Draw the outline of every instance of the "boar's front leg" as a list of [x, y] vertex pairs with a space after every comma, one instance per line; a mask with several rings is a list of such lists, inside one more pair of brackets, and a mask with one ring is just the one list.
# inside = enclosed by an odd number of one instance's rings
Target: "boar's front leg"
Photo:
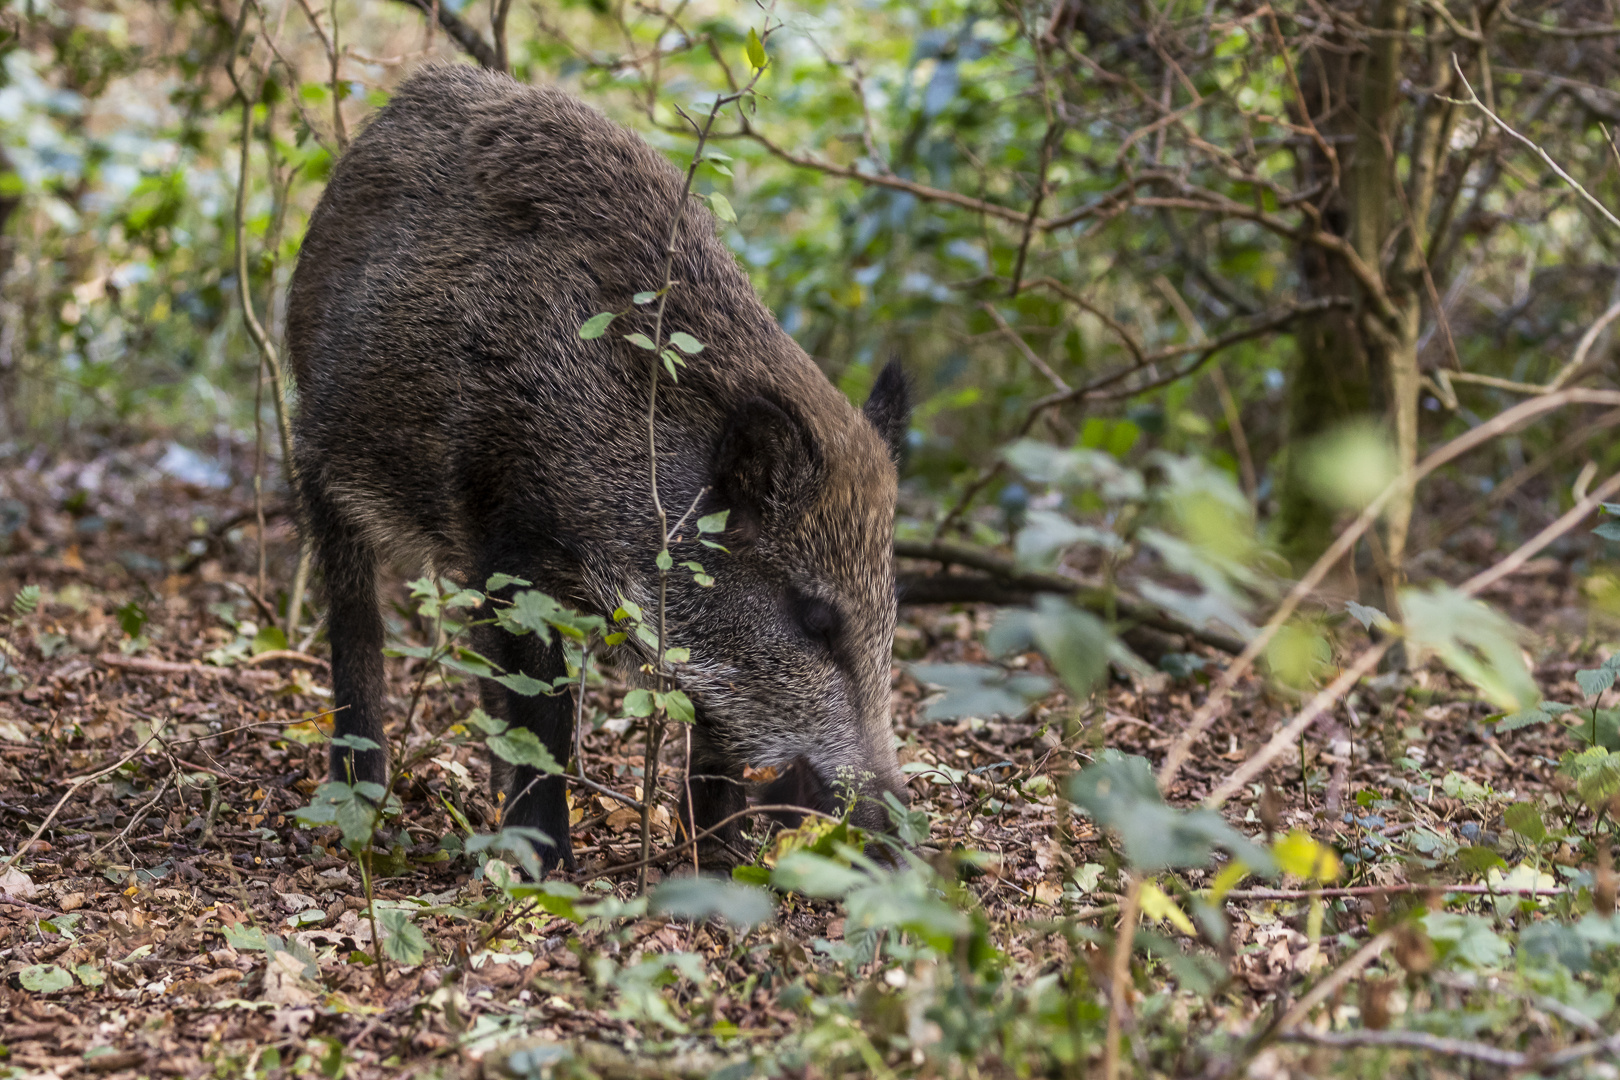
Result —
[[[570, 871], [575, 866], [571, 847], [565, 782], [562, 776], [546, 775], [527, 765], [514, 766], [491, 755], [492, 794], [498, 798], [504, 794], [502, 825], [537, 828], [550, 840], [550, 845], [538, 845], [543, 870], [549, 871], [561, 861]], [[574, 726], [575, 692], [572, 688], [552, 696], [542, 694], [531, 697], [518, 694], [490, 680], [481, 681], [481, 695], [486, 712], [533, 732], [561, 766], [570, 760]], [[547, 682], [565, 674], [567, 669], [560, 642], [543, 643], [534, 633], [518, 637], [498, 627], [484, 626], [477, 629], [478, 649], [509, 673], [518, 671]]]
[[[692, 757], [686, 786], [691, 802], [683, 793], [681, 820], [689, 823], [699, 836], [747, 807], [747, 790], [743, 781], [741, 766], [730, 761], [699, 725], [692, 730]], [[728, 822], [712, 835], [699, 842], [700, 862], [708, 869], [725, 869], [748, 857], [741, 847], [741, 819]]]
[[356, 751], [334, 744], [329, 765], [333, 781], [385, 783], [387, 779], [387, 745], [382, 716], [386, 698], [382, 651], [384, 632], [377, 591], [378, 557], [373, 549], [337, 508], [306, 484], [305, 500], [314, 543], [324, 578], [328, 612], [327, 629], [331, 652], [335, 736], [359, 736], [375, 742], [378, 748]]

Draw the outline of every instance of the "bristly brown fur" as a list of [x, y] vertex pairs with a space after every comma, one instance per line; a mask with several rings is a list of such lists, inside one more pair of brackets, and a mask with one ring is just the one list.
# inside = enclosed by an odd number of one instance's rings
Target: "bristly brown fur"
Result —
[[[630, 309], [633, 294], [660, 286], [667, 230], [684, 182], [675, 168], [638, 138], [568, 95], [469, 67], [434, 66], [408, 80], [342, 158], [311, 221], [290, 292], [289, 348], [300, 391], [296, 446], [306, 518], [326, 580], [338, 731], [382, 741], [384, 700], [377, 577], [388, 560], [405, 558], [481, 583], [494, 571], [514, 574], [576, 607], [606, 616], [626, 597], [655, 612], [659, 534], [649, 494], [646, 425], [651, 356], [620, 335], [653, 329], [647, 308], [633, 308], [602, 340], [580, 341], [577, 329], [596, 312]], [[704, 590], [681, 568], [670, 577], [670, 642], [692, 649], [679, 678], [699, 708], [691, 788], [699, 828], [742, 806], [744, 765], [810, 768], [824, 810], [855, 794], [857, 823], [881, 827], [883, 791], [905, 796], [889, 729], [889, 672], [896, 611], [891, 546], [898, 448], [910, 410], [898, 366], [882, 374], [864, 414], [851, 406], [769, 314], [716, 234], [713, 216], [693, 197], [678, 239], [665, 329], [686, 331], [707, 346], [673, 382], [663, 375], [656, 423], [661, 501], [680, 512], [703, 492], [699, 513], [730, 509], [729, 554], [699, 546], [689, 526], [671, 547], [676, 560], [698, 559], [718, 582]], [[503, 779], [508, 823], [538, 827], [554, 840], [545, 862], [571, 861], [562, 783], [520, 771]], [[571, 748], [571, 696], [525, 698], [486, 684], [486, 708], [533, 730], [561, 761]], [[496, 630], [478, 642], [502, 666], [548, 680], [562, 672], [560, 652]], [[333, 753], [334, 775], [383, 780], [386, 752]], [[651, 657], [620, 657], [628, 671]]]

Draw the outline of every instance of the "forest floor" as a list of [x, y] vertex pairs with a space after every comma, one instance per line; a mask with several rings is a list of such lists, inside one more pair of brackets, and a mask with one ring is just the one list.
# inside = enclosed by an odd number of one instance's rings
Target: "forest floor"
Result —
[[[379, 966], [355, 958], [373, 950], [359, 872], [330, 829], [302, 828], [293, 816], [325, 777], [327, 750], [317, 727], [331, 698], [322, 656], [254, 656], [258, 547], [251, 501], [158, 443], [71, 460], [11, 461], [0, 479], [0, 603], [37, 584], [38, 609], [0, 622], [0, 853], [40, 836], [0, 877], [0, 1036], [12, 1076], [532, 1075], [570, 1053], [605, 1075], [721, 1075], [812, 1024], [816, 994], [876, 999], [905, 987], [906, 969], [839, 954], [845, 916], [839, 904], [787, 896], [771, 921], [742, 935], [723, 926], [633, 913], [626, 919], [526, 915], [486, 941], [502, 908], [472, 859], [446, 853], [440, 839], [459, 830], [448, 804], [475, 825], [492, 820], [481, 751], [447, 746], [400, 785], [404, 808], [392, 854], [378, 862], [377, 903], [409, 911], [425, 938], [420, 963]], [[1237, 1033], [1263, 1023], [1369, 936], [1366, 927], [1392, 903], [1423, 902], [1428, 874], [1446, 852], [1502, 840], [1501, 806], [1548, 792], [1568, 737], [1547, 725], [1496, 738], [1480, 723], [1490, 709], [1436, 667], [1398, 675], [1382, 699], [1369, 692], [1313, 729], [1298, 751], [1225, 808], [1244, 833], [1302, 828], [1350, 857], [1314, 941], [1303, 893], [1232, 898], [1227, 982], [1198, 991], [1196, 972], [1142, 974], [1180, 1010]], [[1076, 711], [1056, 697], [1015, 720], [922, 721], [924, 690], [898, 661], [894, 670], [895, 722], [915, 801], [932, 822], [925, 850], [974, 849], [991, 857], [969, 887], [1019, 980], [1069, 970], [1072, 942], [1050, 928], [1066, 914], [1111, 930], [1121, 887], [1109, 841], [1082, 817], [1059, 844], [1059, 779], [1107, 745], [1159, 762], [1225, 658], [1205, 649], [1206, 674], [1133, 681], [1118, 673], [1065, 744], [1062, 721]], [[1537, 677], [1550, 700], [1580, 702], [1572, 673], [1592, 662], [1576, 578], [1565, 561], [1541, 559], [1491, 598], [1531, 630]], [[1194, 804], [1296, 711], [1299, 701], [1248, 677], [1168, 794], [1173, 804]], [[585, 898], [635, 895], [635, 873], [598, 874], [640, 855], [637, 814], [583, 789], [573, 794], [574, 841]], [[636, 795], [643, 752], [641, 725], [615, 719], [623, 689], [605, 681], [589, 692], [585, 771], [599, 785]], [[907, 660], [976, 660], [988, 610], [904, 609], [898, 651]], [[421, 696], [413, 743], [466, 717], [474, 689], [432, 678]], [[1317, 1047], [1279, 1046], [1249, 1065], [1249, 1076], [1310, 1074]], [[389, 661], [396, 721], [412, 702], [420, 671], [411, 659]], [[277, 581], [291, 564], [291, 523], [275, 516], [265, 537]], [[1564, 1039], [1555, 1021], [1546, 1031], [1481, 1032], [1527, 1045]], [[670, 739], [662, 772], [672, 798], [683, 744]], [[681, 952], [697, 955], [698, 969], [644, 963]], [[1470, 561], [1440, 555], [1439, 576], [1461, 578]], [[420, 641], [421, 622], [399, 613], [394, 631]], [[911, 1065], [903, 1053], [851, 1071]], [[660, 849], [671, 842], [667, 810], [656, 821]], [[651, 969], [659, 1008], [635, 980]]]

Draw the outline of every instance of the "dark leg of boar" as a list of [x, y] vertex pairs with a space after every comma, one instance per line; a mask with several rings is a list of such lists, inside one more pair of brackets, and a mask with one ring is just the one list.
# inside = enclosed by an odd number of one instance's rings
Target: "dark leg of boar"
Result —
[[[507, 795], [501, 820], [504, 827], [522, 826], [540, 830], [551, 843], [539, 846], [538, 854], [545, 872], [562, 862], [570, 870], [575, 866], [571, 846], [565, 782], [562, 776], [544, 775], [528, 765], [516, 766], [491, 756], [491, 782], [494, 793]], [[570, 761], [574, 726], [575, 692], [572, 688], [554, 696], [540, 695], [531, 697], [517, 694], [490, 680], [481, 681], [481, 694], [486, 712], [533, 732], [560, 765]], [[567, 671], [560, 643], [544, 644], [536, 635], [514, 636], [499, 627], [478, 627], [475, 638], [480, 651], [509, 673], [518, 671], [546, 682], [563, 675]]]
[[[747, 807], [747, 790], [739, 766], [730, 761], [714, 746], [701, 727], [694, 727], [692, 734], [692, 757], [687, 785], [691, 802], [682, 797], [681, 821], [690, 823], [697, 836]], [[718, 868], [733, 865], [746, 853], [741, 837], [742, 820], [728, 823], [713, 835], [699, 842], [700, 860], [704, 866]]]
[[332, 779], [352, 782], [387, 783], [388, 755], [382, 715], [386, 700], [382, 652], [384, 631], [377, 593], [378, 556], [361, 533], [310, 484], [305, 484], [305, 507], [324, 577], [328, 606], [328, 633], [332, 651], [334, 729], [336, 736], [358, 736], [374, 741], [378, 748], [358, 752], [334, 744], [331, 755]]

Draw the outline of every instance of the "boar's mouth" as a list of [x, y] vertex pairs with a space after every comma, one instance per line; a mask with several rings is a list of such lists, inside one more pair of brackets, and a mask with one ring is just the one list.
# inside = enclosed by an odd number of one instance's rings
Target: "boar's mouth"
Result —
[[[798, 807], [833, 815], [841, 814], [846, 803], [847, 790], [821, 776], [805, 757], [799, 756], [760, 791], [761, 804]], [[890, 832], [890, 822], [887, 810], [881, 800], [881, 793], [861, 790], [850, 816], [851, 823], [870, 832]], [[798, 826], [807, 815], [792, 811], [771, 811], [770, 816], [790, 828]], [[896, 792], [902, 803], [908, 801], [908, 793], [903, 790]]]

